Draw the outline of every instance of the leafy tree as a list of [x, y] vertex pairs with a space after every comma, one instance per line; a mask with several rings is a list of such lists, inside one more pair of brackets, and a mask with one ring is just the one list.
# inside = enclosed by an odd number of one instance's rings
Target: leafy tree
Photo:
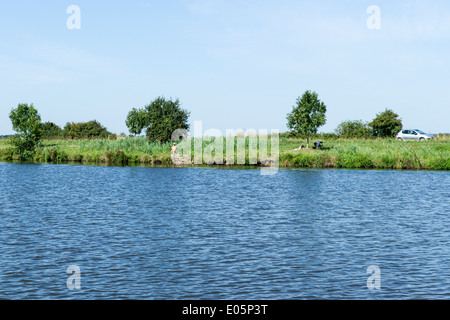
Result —
[[126, 125], [129, 130], [130, 133], [136, 136], [141, 134], [143, 130], [148, 124], [149, 123], [146, 111], [142, 109], [139, 109], [133, 108], [128, 114], [126, 121]]
[[83, 129], [83, 134], [86, 138], [90, 139], [97, 138], [108, 138], [108, 137], [113, 134], [111, 133], [103, 126], [102, 126], [98, 121], [94, 120], [88, 122], [84, 124]]
[[80, 128], [79, 124], [75, 123], [71, 122], [73, 123], [67, 123], [64, 128], [63, 130], [64, 134], [65, 137], [71, 139], [79, 138], [81, 135], [81, 131], [78, 129]]
[[129, 112], [126, 124], [131, 134], [140, 134], [143, 129], [146, 128], [146, 134], [148, 139], [162, 142], [162, 143], [170, 141], [174, 131], [178, 129], [189, 129], [188, 119], [190, 114], [191, 113], [182, 108], [179, 100], [167, 100], [163, 97], [159, 97], [142, 109], [134, 109]]
[[377, 114], [376, 118], [369, 124], [372, 129], [375, 136], [382, 137], [393, 137], [403, 128], [402, 122], [398, 115], [393, 111], [387, 108], [384, 112]]
[[326, 122], [326, 113], [327, 109], [325, 104], [319, 100], [317, 93], [307, 90], [302, 97], [298, 97], [296, 103], [293, 107], [292, 112], [287, 115], [287, 124], [288, 128], [307, 137], [307, 147], [309, 147], [310, 136], [317, 133], [319, 127], [323, 126]]
[[356, 120], [354, 121], [347, 121], [341, 122], [337, 128], [336, 127], [335, 133], [339, 136], [345, 138], [368, 138], [372, 135], [372, 131], [368, 123], [361, 120]]
[[11, 120], [13, 128], [17, 133], [11, 140], [11, 141], [15, 148], [15, 152], [17, 152], [21, 160], [25, 160], [32, 157], [37, 147], [41, 142], [42, 137], [41, 122], [41, 118], [38, 112], [33, 105], [23, 104], [19, 104], [17, 108], [12, 109], [9, 116]]
[[45, 122], [47, 123], [43, 123], [41, 128], [42, 132], [42, 138], [45, 139], [54, 139], [63, 137], [64, 131], [57, 125], [51, 122]]
[[113, 135], [103, 126], [97, 121], [93, 120], [85, 123], [67, 123], [64, 129], [64, 137], [71, 139], [96, 139], [100, 138], [104, 139], [108, 138]]

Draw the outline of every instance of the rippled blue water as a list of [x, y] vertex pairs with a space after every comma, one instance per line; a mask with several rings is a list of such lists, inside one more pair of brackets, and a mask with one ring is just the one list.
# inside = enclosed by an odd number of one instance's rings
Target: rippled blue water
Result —
[[[13, 299], [429, 299], [450, 299], [450, 174], [446, 172], [355, 171], [351, 170], [284, 170], [273, 176], [261, 176], [259, 170], [226, 170], [195, 168], [155, 168], [9, 164], [0, 162], [0, 298]], [[81, 290], [68, 290], [66, 270], [72, 264], [81, 268]], [[379, 266], [381, 273], [381, 290], [367, 289], [367, 268], [372, 265]]]

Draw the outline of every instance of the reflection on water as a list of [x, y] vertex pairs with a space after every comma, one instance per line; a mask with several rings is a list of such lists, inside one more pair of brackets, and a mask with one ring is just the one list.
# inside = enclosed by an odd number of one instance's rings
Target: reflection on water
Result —
[[[261, 176], [259, 170], [214, 170], [202, 168], [168, 168], [14, 164], [0, 163], [0, 262], [0, 298], [19, 299], [342, 299], [387, 299], [446, 298], [450, 290], [449, 203], [450, 175], [446, 172], [361, 171], [355, 170], [282, 170], [274, 176]], [[382, 290], [372, 291], [367, 288], [367, 267], [380, 266]], [[72, 291], [67, 288], [67, 268], [72, 265], [79, 266], [81, 274], [81, 289]]]

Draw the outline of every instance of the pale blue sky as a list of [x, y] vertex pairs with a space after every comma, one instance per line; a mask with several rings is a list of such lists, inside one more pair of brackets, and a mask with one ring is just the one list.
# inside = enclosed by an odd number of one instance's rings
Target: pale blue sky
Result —
[[[8, 114], [19, 103], [34, 103], [44, 121], [51, 121], [63, 127], [66, 122], [98, 120], [114, 133], [127, 132], [124, 119], [131, 108], [142, 107], [161, 95], [180, 99], [184, 107], [191, 111], [190, 122], [203, 121], [203, 129], [269, 129], [286, 130], [286, 114], [290, 112], [297, 97], [307, 89], [316, 91], [328, 107], [327, 124], [319, 130], [331, 133], [342, 120], [369, 120], [388, 107], [399, 113], [406, 127], [418, 128], [428, 132], [450, 132], [450, 2], [446, 0], [422, 1], [358, 1], [354, 0], [282, 1], [245, 0], [95, 1], [19, 1], [1, 1], [0, 13], [0, 135], [13, 133]], [[66, 25], [68, 5], [79, 5], [81, 12], [81, 30], [69, 30]], [[369, 30], [366, 26], [368, 5], [378, 5], [381, 10], [381, 30]]]

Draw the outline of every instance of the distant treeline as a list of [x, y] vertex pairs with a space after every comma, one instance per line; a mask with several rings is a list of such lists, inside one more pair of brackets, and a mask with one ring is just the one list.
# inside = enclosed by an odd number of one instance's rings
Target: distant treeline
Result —
[[47, 122], [43, 123], [41, 127], [42, 131], [42, 138], [47, 140], [56, 139], [116, 139], [116, 135], [110, 132], [96, 120], [91, 121], [79, 123], [67, 123], [64, 128], [62, 128], [55, 124], [51, 122]]

